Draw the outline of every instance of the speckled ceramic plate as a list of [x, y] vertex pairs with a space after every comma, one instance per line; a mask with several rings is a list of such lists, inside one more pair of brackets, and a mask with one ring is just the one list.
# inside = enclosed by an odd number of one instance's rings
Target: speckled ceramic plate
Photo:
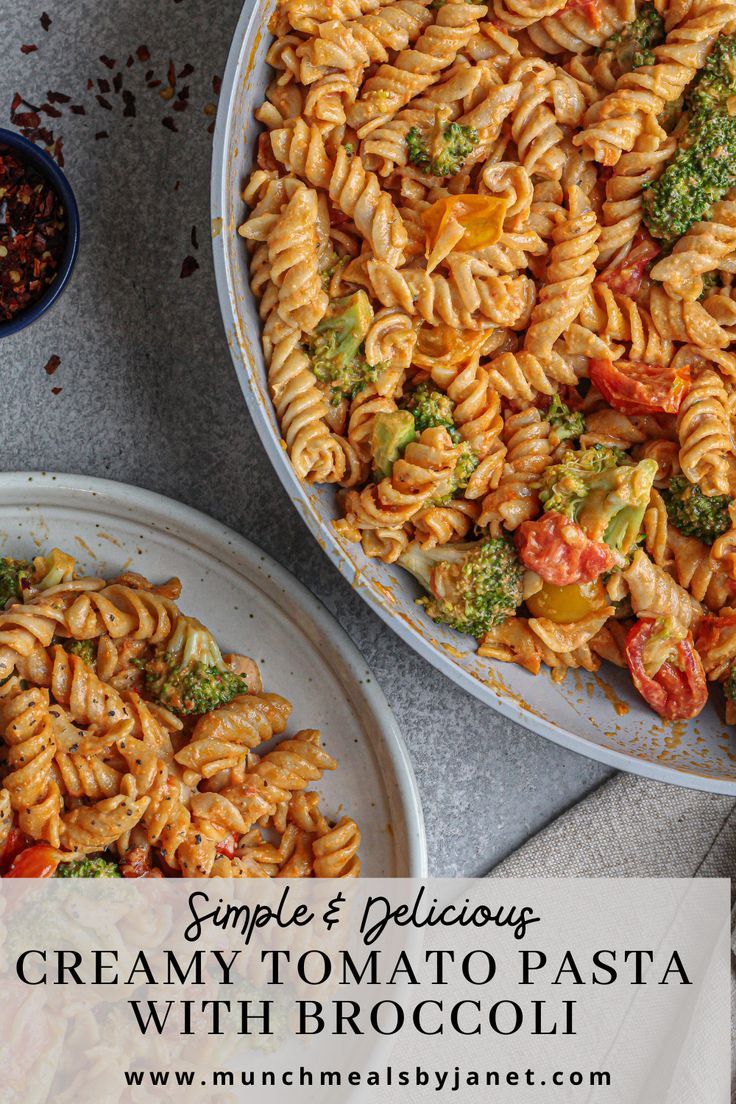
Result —
[[365, 876], [427, 876], [423, 820], [416, 784], [403, 740], [384, 697], [358, 651], [335, 620], [298, 581], [255, 546], [216, 521], [175, 501], [128, 485], [84, 477], [43, 473], [0, 474], [0, 554], [27, 558], [56, 545], [75, 555], [86, 572], [105, 577], [129, 568], [158, 581], [176, 575], [183, 583], [181, 606], [209, 626], [224, 649], [248, 653], [260, 662], [265, 688], [284, 694], [294, 706], [287, 732], [303, 727], [320, 727], [325, 747], [340, 761], [337, 770], [326, 775], [319, 787], [330, 816], [345, 811], [357, 819], [363, 834], [361, 854]]
[[212, 229], [214, 256], [221, 308], [231, 352], [248, 408], [275, 469], [295, 505], [328, 555], [374, 610], [415, 650], [465, 689], [515, 721], [567, 747], [619, 768], [666, 781], [713, 791], [736, 794], [736, 742], [712, 705], [692, 723], [666, 724], [650, 712], [636, 695], [627, 674], [605, 665], [596, 676], [571, 671], [561, 686], [552, 683], [547, 672], [534, 678], [520, 668], [477, 658], [472, 641], [432, 623], [416, 606], [417, 587], [405, 572], [366, 558], [357, 546], [339, 540], [330, 524], [337, 515], [333, 488], [300, 485], [289, 463], [268, 396], [257, 309], [248, 284], [246, 247], [235, 231], [245, 215], [240, 193], [252, 165], [258, 126], [252, 114], [262, 101], [269, 78], [265, 56], [271, 40], [267, 28], [274, 0], [255, 7], [251, 0], [245, 4], [233, 41], [222, 87], [215, 136], [212, 175]]

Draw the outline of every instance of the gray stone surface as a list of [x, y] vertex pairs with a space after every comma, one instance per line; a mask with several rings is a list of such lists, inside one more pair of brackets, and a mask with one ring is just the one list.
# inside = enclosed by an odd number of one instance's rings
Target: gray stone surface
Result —
[[[219, 518], [252, 539], [295, 573], [338, 618], [371, 664], [410, 747], [424, 803], [432, 874], [448, 876], [483, 872], [612, 771], [543, 740], [483, 707], [411, 652], [357, 597], [310, 536], [271, 470], [241, 398], [221, 326], [208, 241], [210, 144], [205, 106], [213, 101], [211, 77], [223, 70], [241, 0], [220, 0], [216, 5], [186, 0], [130, 0], [113, 5], [91, 0], [41, 0], [19, 4], [0, 0], [3, 58], [0, 74], [0, 125], [8, 125], [10, 102], [15, 91], [41, 105], [49, 89], [66, 93], [88, 113], [48, 120], [55, 133], [63, 136], [67, 171], [81, 206], [82, 244], [74, 282], [50, 314], [18, 336], [0, 342], [3, 415], [0, 425], [0, 470], [50, 469], [118, 479], [172, 496]], [[115, 110], [104, 110], [86, 87], [87, 78], [112, 80], [114, 74], [97, 59], [103, 54], [115, 59], [136, 99], [137, 117], [124, 120], [119, 95], [106, 96]], [[193, 64], [188, 111], [177, 113], [143, 79], [148, 69], [165, 82], [169, 57], [179, 72], [186, 63]], [[144, 43], [152, 60], [126, 70], [125, 59]], [[200, 267], [189, 279], [179, 279], [181, 262], [188, 253], [197, 257]], [[54, 352], [62, 362], [53, 378], [43, 368]], [[44, 9], [53, 21], [47, 33], [38, 22]], [[161, 125], [164, 115], [176, 119], [177, 134]], [[36, 43], [39, 50], [24, 56], [20, 45]], [[197, 226], [199, 249], [191, 247], [191, 227]], [[110, 138], [94, 140], [105, 129]]]

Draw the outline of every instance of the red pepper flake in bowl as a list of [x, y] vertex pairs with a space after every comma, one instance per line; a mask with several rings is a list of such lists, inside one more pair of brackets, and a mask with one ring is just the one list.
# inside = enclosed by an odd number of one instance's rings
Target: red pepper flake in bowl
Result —
[[65, 211], [56, 191], [33, 166], [19, 159], [9, 147], [0, 143], [0, 321], [9, 321], [40, 297], [54, 280], [65, 250], [67, 231]]

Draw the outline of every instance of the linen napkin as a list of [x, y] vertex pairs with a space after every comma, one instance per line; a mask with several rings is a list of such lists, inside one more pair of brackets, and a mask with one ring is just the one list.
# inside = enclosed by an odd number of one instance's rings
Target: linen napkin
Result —
[[[736, 875], [736, 799], [651, 781], [632, 774], [618, 774], [549, 825], [491, 871], [489, 877], [571, 877], [582, 878], [609, 877], [725, 877], [731, 879]], [[658, 1097], [674, 1104], [712, 1104], [728, 1097], [728, 1090], [700, 1060], [702, 1041], [710, 1027], [703, 1016], [693, 1018], [676, 1044], [680, 1047], [678, 1068], [670, 1086], [657, 1086]], [[736, 1023], [736, 977], [732, 971], [732, 1054], [735, 1042], [733, 1028]], [[732, 916], [732, 947], [736, 953], [735, 912]], [[732, 1079], [731, 1100], [736, 1099]]]

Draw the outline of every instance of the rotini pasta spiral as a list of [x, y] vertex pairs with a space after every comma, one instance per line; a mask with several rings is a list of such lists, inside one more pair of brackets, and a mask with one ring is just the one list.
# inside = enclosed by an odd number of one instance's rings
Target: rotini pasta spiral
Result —
[[486, 15], [487, 7], [460, 0], [449, 0], [439, 8], [435, 21], [428, 26], [412, 48], [400, 51], [391, 63], [384, 64], [364, 83], [358, 98], [347, 112], [348, 122], [361, 139], [392, 116], [402, 107], [436, 80], [438, 74], [453, 64], [458, 53], [463, 49], [478, 30], [478, 19]]
[[656, 262], [651, 272], [652, 278], [662, 282], [667, 293], [673, 298], [680, 298], [692, 301], [698, 299], [703, 291], [703, 274], [717, 270], [720, 261], [736, 250], [736, 198], [728, 198], [713, 206], [710, 216], [706, 221], [696, 223], [676, 242], [671, 254]]
[[382, 190], [376, 176], [366, 170], [359, 155], [349, 155], [341, 144], [333, 162], [328, 155], [322, 133], [316, 125], [309, 126], [299, 118], [294, 126], [272, 131], [270, 137], [273, 152], [277, 160], [314, 186], [326, 189], [331, 199], [342, 213], [351, 218], [377, 258], [395, 267], [403, 262], [407, 237], [405, 228], [389, 194]]
[[628, 586], [633, 609], [639, 616], [657, 618], [671, 617], [682, 627], [687, 628], [702, 615], [702, 611], [699, 603], [665, 571], [654, 564], [641, 549], [635, 553], [631, 564], [623, 573], [623, 578]]
[[8, 793], [11, 806], [17, 812], [20, 829], [33, 838], [46, 840], [53, 846], [59, 846], [61, 799], [59, 789], [53, 777], [52, 766], [57, 747], [50, 716], [48, 691], [35, 687], [24, 690], [20, 680], [14, 675], [0, 687], [0, 727], [7, 750], [7, 772], [3, 779], [3, 788]]
[[375, 63], [388, 61], [390, 51], [397, 52], [405, 48], [433, 20], [428, 0], [397, 0], [397, 2], [347, 22], [332, 20], [320, 24], [314, 36], [295, 51], [300, 59], [299, 79], [305, 86], [320, 78], [324, 69], [349, 71]]
[[570, 189], [567, 199], [568, 216], [552, 234], [553, 243], [547, 268], [547, 282], [540, 292], [525, 339], [525, 349], [538, 358], [548, 357], [555, 342], [578, 315], [595, 277], [596, 243], [600, 230], [588, 200], [581, 188], [574, 186]]
[[348, 525], [359, 531], [365, 529], [389, 529], [402, 527], [443, 484], [447, 484], [457, 463], [458, 453], [445, 428], [438, 427], [425, 430], [417, 440], [408, 445], [402, 458], [394, 464], [391, 476], [368, 486], [361, 491], [348, 491], [345, 502], [345, 517]]
[[681, 447], [679, 457], [681, 469], [691, 482], [699, 484], [706, 495], [728, 494], [730, 486], [729, 469], [729, 457], [732, 447], [731, 443], [727, 393], [719, 375], [709, 369], [700, 373], [693, 382], [680, 407], [677, 424]]

